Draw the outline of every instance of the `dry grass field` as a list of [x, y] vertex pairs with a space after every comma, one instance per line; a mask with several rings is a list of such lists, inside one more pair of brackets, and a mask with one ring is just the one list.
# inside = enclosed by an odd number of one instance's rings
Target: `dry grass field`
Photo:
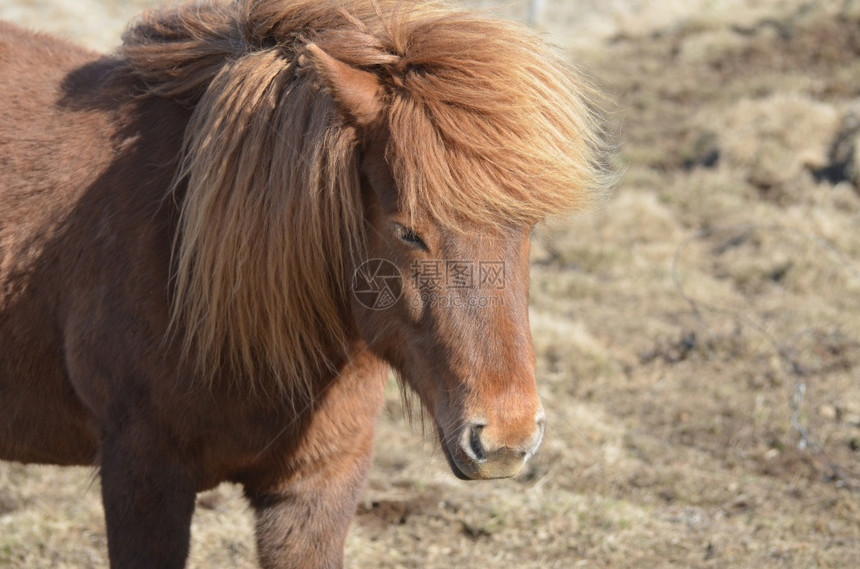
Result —
[[[547, 0], [541, 25], [609, 94], [610, 115], [620, 143], [618, 162], [625, 174], [615, 192], [593, 211], [541, 226], [533, 244], [532, 324], [538, 355], [540, 389], [549, 415], [545, 444], [518, 480], [466, 483], [454, 480], [430, 435], [409, 424], [394, 385], [379, 425], [376, 462], [347, 543], [347, 567], [448, 569], [617, 567], [848, 568], [860, 566], [860, 2], [853, 0], [802, 1], [700, 0], [694, 2]], [[0, 568], [85, 568], [106, 566], [106, 540], [94, 471], [1, 463], [0, 468]], [[149, 2], [141, 0], [0, 0], [0, 17], [60, 33], [105, 50], [115, 44], [125, 19]], [[191, 568], [255, 567], [250, 515], [237, 488], [226, 486], [200, 496], [194, 522]], [[525, 2], [474, 1], [470, 4], [524, 19]]]

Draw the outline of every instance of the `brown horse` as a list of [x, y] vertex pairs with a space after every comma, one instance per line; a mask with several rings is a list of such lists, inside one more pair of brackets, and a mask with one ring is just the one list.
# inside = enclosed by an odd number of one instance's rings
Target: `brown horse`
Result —
[[538, 448], [545, 422], [536, 388], [528, 315], [529, 231], [545, 215], [579, 207], [605, 183], [604, 138], [589, 88], [523, 28], [427, 3], [381, 0], [244, 0], [231, 3], [201, 3], [150, 13], [130, 27], [116, 55], [104, 58], [63, 42], [0, 23], [0, 460], [99, 466], [112, 568], [183, 567], [196, 493], [225, 481], [241, 483], [256, 513], [258, 552], [262, 567], [340, 568], [344, 538], [371, 461], [373, 429], [392, 367], [433, 418], [451, 469], [462, 479], [512, 477]]

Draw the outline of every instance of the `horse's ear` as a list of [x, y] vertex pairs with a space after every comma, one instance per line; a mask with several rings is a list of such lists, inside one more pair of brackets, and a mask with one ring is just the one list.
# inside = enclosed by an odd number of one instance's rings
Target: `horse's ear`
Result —
[[306, 47], [306, 52], [326, 88], [330, 93], [339, 109], [350, 122], [360, 127], [366, 126], [374, 122], [382, 113], [384, 90], [376, 75], [353, 67], [334, 58], [313, 43], [308, 43]]

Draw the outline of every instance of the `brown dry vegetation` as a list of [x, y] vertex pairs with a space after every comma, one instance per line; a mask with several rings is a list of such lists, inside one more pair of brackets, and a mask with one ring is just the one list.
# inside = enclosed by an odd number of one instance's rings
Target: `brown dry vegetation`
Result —
[[[518, 480], [468, 484], [454, 480], [429, 437], [408, 426], [396, 387], [390, 389], [387, 411], [380, 422], [375, 466], [347, 544], [348, 566], [389, 568], [756, 567], [856, 567], [860, 558], [860, 35], [860, 2], [748, 2], [750, 9], [694, 14], [639, 29], [627, 22], [571, 52], [611, 95], [624, 177], [613, 196], [593, 212], [545, 225], [536, 232], [533, 254], [532, 322], [549, 425], [544, 447]], [[105, 538], [96, 481], [92, 470], [0, 464], [0, 567], [105, 567]], [[236, 488], [225, 486], [198, 498], [191, 567], [254, 567], [250, 517]], [[105, 3], [120, 16], [136, 2]], [[0, 2], [0, 18], [14, 6]], [[75, 30], [74, 25], [59, 23], [54, 29]], [[566, 43], [556, 24], [553, 37]]]

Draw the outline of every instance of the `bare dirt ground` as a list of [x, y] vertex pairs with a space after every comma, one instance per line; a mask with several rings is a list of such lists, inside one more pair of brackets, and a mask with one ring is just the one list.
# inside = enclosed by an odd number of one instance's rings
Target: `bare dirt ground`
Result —
[[[614, 195], [593, 211], [540, 227], [533, 248], [532, 322], [549, 425], [543, 449], [518, 480], [463, 484], [452, 477], [430, 437], [409, 426], [394, 385], [379, 428], [377, 460], [347, 543], [348, 567], [400, 568], [747, 567], [856, 567], [860, 562], [860, 1], [741, 1], [658, 2], [548, 0], [541, 26], [610, 93], [612, 120], [621, 144], [618, 161], [625, 173]], [[0, 567], [106, 567], [105, 540], [97, 480], [91, 470], [28, 466], [0, 463]], [[255, 567], [250, 516], [236, 488], [225, 486], [199, 497], [190, 567]], [[147, 1], [63, 2], [0, 0], [0, 17], [75, 37], [99, 49], [115, 45], [122, 23]], [[525, 18], [524, 3], [506, 2], [499, 10], [510, 17]], [[473, 0], [472, 4], [497, 9], [498, 2]]]

